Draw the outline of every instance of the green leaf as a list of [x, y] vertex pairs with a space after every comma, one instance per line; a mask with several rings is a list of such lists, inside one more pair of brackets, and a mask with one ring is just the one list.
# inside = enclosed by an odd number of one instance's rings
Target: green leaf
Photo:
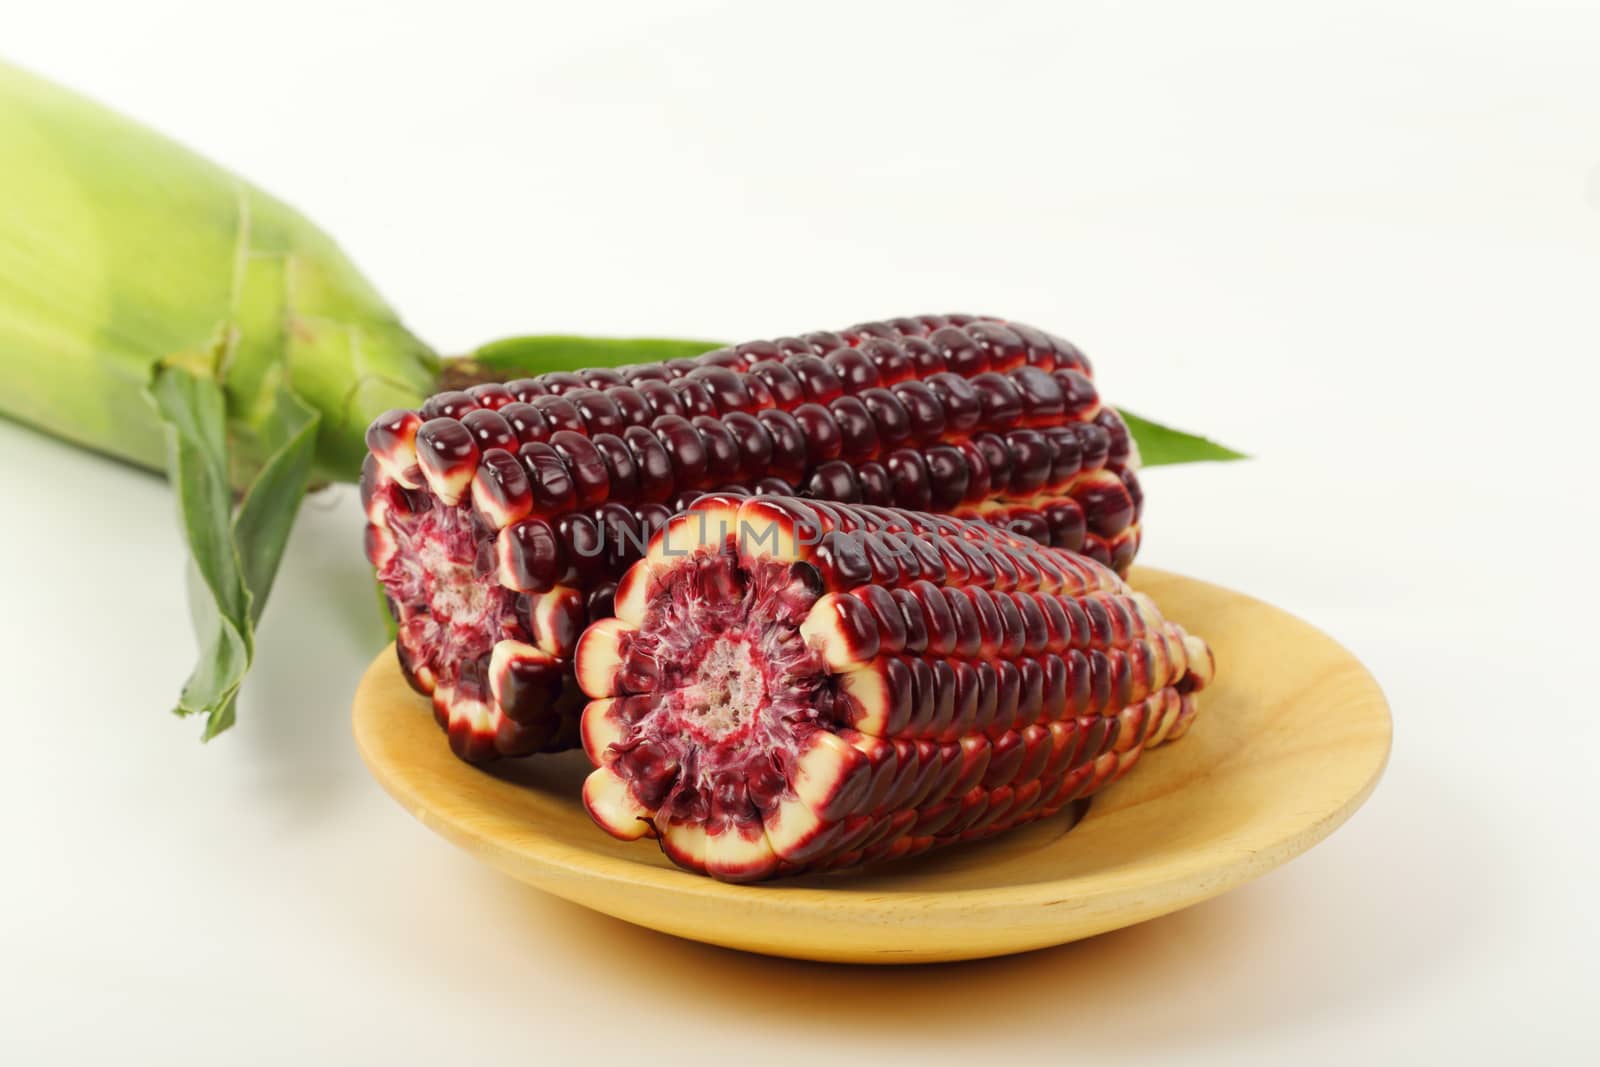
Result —
[[184, 686], [175, 711], [180, 715], [202, 714], [207, 718], [203, 738], [208, 740], [233, 725], [238, 692], [254, 656], [254, 627], [265, 604], [308, 481], [314, 458], [319, 415], [286, 388], [280, 390], [276, 411], [266, 420], [264, 439], [271, 449], [235, 514], [229, 482], [230, 462], [224, 389], [217, 381], [177, 366], [159, 367], [147, 393], [167, 433], [168, 475], [177, 492], [180, 518], [200, 586], [190, 602], [200, 646], [198, 663]]
[[195, 569], [208, 596], [193, 596], [191, 603], [200, 650], [199, 661], [181, 692], [176, 714], [206, 714], [208, 737], [232, 724], [236, 694], [253, 657], [253, 632], [249, 591], [232, 530], [225, 395], [219, 383], [173, 365], [157, 369], [148, 393], [166, 432], [169, 478], [177, 493], [180, 518]]
[[639, 338], [604, 338], [564, 335], [534, 335], [509, 338], [486, 344], [466, 357], [484, 368], [499, 371], [534, 373], [656, 362], [699, 355], [721, 346], [721, 342], [681, 339]]
[[281, 438], [244, 496], [233, 523], [234, 537], [251, 599], [251, 624], [259, 622], [301, 502], [306, 491], [315, 454], [320, 415], [288, 389], [281, 389], [274, 419], [274, 437]]
[[1223, 461], [1249, 458], [1244, 454], [1206, 438], [1159, 424], [1132, 413], [1122, 407], [1119, 411], [1138, 445], [1143, 463], [1146, 467], [1206, 461]]

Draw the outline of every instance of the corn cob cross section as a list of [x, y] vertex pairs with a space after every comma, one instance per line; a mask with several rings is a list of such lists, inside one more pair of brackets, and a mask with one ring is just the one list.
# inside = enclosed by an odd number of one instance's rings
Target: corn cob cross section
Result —
[[711, 495], [667, 523], [615, 592], [615, 617], [589, 626], [576, 648], [577, 678], [591, 700], [582, 716], [583, 747], [596, 768], [585, 782], [584, 800], [596, 823], [620, 839], [655, 838], [674, 863], [721, 879], [741, 881], [903, 857], [946, 843], [978, 839], [1054, 813], [1125, 774], [1147, 748], [1183, 734], [1195, 712], [1194, 696], [1214, 672], [1209, 648], [1162, 617], [1155, 604], [1093, 560], [1042, 546], [983, 523], [893, 509], [764, 496]]
[[1121, 570], [1131, 562], [1140, 537], [1137, 457], [1121, 417], [1100, 402], [1086, 358], [1069, 343], [1020, 324], [959, 315], [896, 319], [840, 331], [745, 344], [659, 364], [556, 373], [435, 394], [417, 410], [388, 411], [370, 426], [362, 483], [367, 549], [399, 622], [397, 649], [408, 679], [433, 702], [457, 754], [473, 760], [570, 747], [578, 740], [569, 665], [573, 642], [587, 621], [609, 615], [615, 582], [670, 515], [707, 491], [794, 493], [829, 501], [910, 507], [984, 519], [1042, 543], [1079, 551]]

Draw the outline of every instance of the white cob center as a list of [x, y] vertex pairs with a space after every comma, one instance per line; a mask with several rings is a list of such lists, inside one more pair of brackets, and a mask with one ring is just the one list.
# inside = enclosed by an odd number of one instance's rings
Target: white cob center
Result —
[[418, 549], [419, 564], [433, 579], [429, 607], [435, 616], [468, 625], [475, 624], [488, 608], [485, 583], [478, 579], [472, 567], [458, 561], [446, 547], [431, 539], [422, 539]]
[[766, 700], [767, 692], [764, 674], [747, 641], [723, 636], [711, 646], [700, 663], [695, 684], [685, 696], [684, 713], [694, 719], [696, 727], [711, 741], [719, 740], [740, 729], [750, 721]]

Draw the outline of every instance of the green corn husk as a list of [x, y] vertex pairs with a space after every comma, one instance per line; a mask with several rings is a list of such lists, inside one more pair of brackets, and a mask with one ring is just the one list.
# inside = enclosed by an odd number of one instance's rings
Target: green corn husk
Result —
[[328, 237], [291, 208], [201, 157], [107, 109], [14, 68], [0, 65], [0, 152], [6, 208], [0, 215], [0, 363], [8, 387], [0, 397], [0, 410], [42, 429], [156, 470], [167, 467], [161, 420], [142, 396], [163, 369], [174, 368], [223, 388], [234, 446], [232, 484], [245, 489], [271, 451], [282, 415], [279, 391], [289, 387], [319, 418], [312, 475], [346, 479], [363, 457], [362, 435], [370, 418], [385, 408], [413, 403], [431, 388], [439, 361], [401, 322]]
[[[207, 739], [232, 725], [237, 694], [253, 658], [255, 632], [301, 499], [313, 481], [356, 481], [365, 451], [364, 428], [383, 409], [415, 406], [438, 389], [553, 370], [654, 361], [698, 354], [717, 344], [691, 340], [529, 336], [494, 342], [459, 360], [442, 360], [411, 333], [329, 237], [287, 205], [168, 139], [67, 90], [0, 62], [0, 414], [120, 460], [168, 474], [198, 581], [191, 599], [201, 655], [175, 710], [205, 716]], [[1128, 419], [1149, 464], [1237, 458], [1238, 452], [1132, 416]]]
[[140, 466], [166, 471], [177, 489], [181, 517], [205, 595], [193, 597], [203, 653], [176, 710], [206, 715], [208, 738], [231, 724], [235, 695], [253, 656], [254, 632], [301, 497], [311, 479], [351, 479], [361, 461], [366, 423], [385, 408], [414, 405], [429, 392], [438, 372], [438, 358], [411, 334], [326, 235], [289, 207], [193, 153], [105, 108], [10, 66], [0, 67], [0, 400], [0, 411], [37, 428]]

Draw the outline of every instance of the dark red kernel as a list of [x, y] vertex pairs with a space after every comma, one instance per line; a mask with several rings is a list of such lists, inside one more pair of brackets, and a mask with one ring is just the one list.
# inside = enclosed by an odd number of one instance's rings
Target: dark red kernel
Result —
[[924, 452], [930, 490], [930, 505], [934, 510], [945, 511], [953, 509], [967, 497], [970, 474], [963, 452], [951, 445], [933, 445]]
[[510, 423], [496, 411], [484, 408], [464, 413], [460, 420], [471, 434], [480, 451], [491, 449], [515, 449], [519, 443], [517, 435]]
[[699, 434], [707, 455], [706, 479], [713, 484], [722, 484], [738, 477], [743, 469], [742, 456], [737, 440], [722, 420], [701, 415], [690, 420]]
[[657, 502], [666, 500], [673, 494], [676, 485], [671, 458], [656, 432], [641, 426], [631, 426], [624, 431], [622, 437], [632, 456], [638, 484], [638, 498], [644, 501]]
[[809, 402], [820, 404], [825, 404], [842, 395], [844, 391], [842, 382], [830, 366], [818, 357], [795, 357], [787, 364], [800, 383]]
[[689, 421], [679, 416], [668, 415], [657, 418], [652, 427], [671, 461], [675, 486], [680, 492], [701, 487], [706, 484], [708, 457], [706, 447], [699, 433]]
[[826, 408], [814, 403], [807, 403], [795, 408], [792, 413], [801, 428], [807, 451], [808, 465], [813, 467], [821, 463], [838, 458], [843, 450], [843, 440], [839, 426], [831, 412]]
[[592, 438], [593, 445], [604, 461], [609, 484], [609, 500], [631, 502], [639, 499], [640, 481], [637, 466], [632, 451], [622, 438], [612, 433], [601, 433]]
[[577, 505], [577, 488], [572, 475], [561, 455], [549, 444], [542, 442], [531, 442], [521, 446], [517, 456], [528, 472], [535, 510], [542, 515], [550, 516], [570, 510]]
[[786, 411], [770, 409], [757, 413], [756, 419], [770, 437], [772, 449], [769, 468], [772, 476], [791, 482], [798, 481], [807, 468], [808, 447], [805, 429], [795, 415]]
[[588, 436], [567, 431], [558, 431], [551, 436], [550, 444], [565, 462], [572, 475], [576, 490], [578, 507], [593, 507], [605, 502], [610, 496], [610, 484], [605, 460]]
[[871, 388], [862, 391], [857, 397], [873, 419], [881, 448], [888, 449], [897, 447], [912, 436], [911, 417], [905, 406], [892, 391], [882, 388]]
[[501, 408], [498, 413], [511, 427], [520, 443], [548, 440], [551, 429], [548, 419], [538, 409], [527, 403], [518, 401]]
[[876, 456], [879, 450], [879, 439], [874, 419], [863, 402], [856, 396], [845, 396], [835, 399], [828, 407], [838, 428], [841, 442], [840, 456], [847, 461], [857, 462]]
[[582, 434], [587, 432], [587, 425], [575, 405], [565, 397], [557, 395], [535, 397], [531, 402], [545, 417], [551, 426], [552, 432], [567, 431]]
[[425, 421], [440, 418], [458, 418], [462, 415], [481, 406], [475, 398], [463, 391], [451, 391], [434, 394], [423, 403], [420, 413]]

